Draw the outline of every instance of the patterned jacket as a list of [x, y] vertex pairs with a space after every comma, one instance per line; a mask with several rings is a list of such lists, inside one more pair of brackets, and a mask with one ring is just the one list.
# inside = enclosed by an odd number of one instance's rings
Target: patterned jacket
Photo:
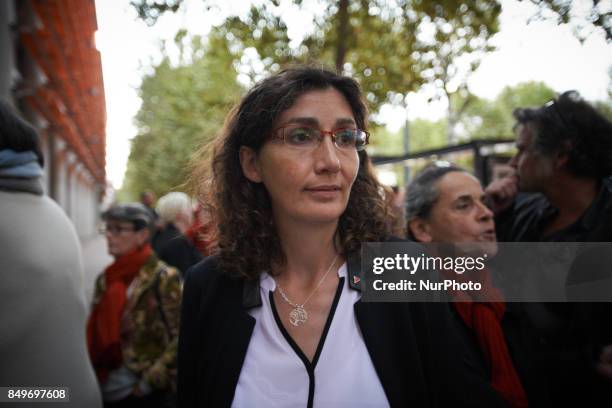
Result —
[[[128, 298], [121, 324], [121, 340], [124, 365], [150, 384], [154, 389], [176, 389], [176, 357], [178, 337], [182, 284], [178, 270], [165, 264], [152, 255], [145, 263], [128, 289]], [[93, 304], [98, 302], [105, 289], [104, 274], [100, 274], [96, 282]]]

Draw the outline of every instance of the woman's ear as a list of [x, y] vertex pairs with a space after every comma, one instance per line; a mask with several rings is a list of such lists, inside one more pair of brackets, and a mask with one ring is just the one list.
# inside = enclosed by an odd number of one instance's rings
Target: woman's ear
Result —
[[262, 181], [261, 172], [259, 165], [257, 154], [251, 147], [241, 146], [239, 152], [239, 157], [242, 171], [246, 178], [253, 182], [259, 183]]
[[409, 221], [407, 227], [409, 232], [414, 236], [417, 241], [422, 242], [432, 242], [433, 238], [430, 232], [430, 228], [428, 223], [420, 218], [414, 218]]

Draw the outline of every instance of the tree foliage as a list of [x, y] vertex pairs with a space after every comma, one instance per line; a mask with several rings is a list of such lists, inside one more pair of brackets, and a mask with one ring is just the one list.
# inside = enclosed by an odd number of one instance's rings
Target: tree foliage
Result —
[[225, 116], [231, 107], [239, 98], [242, 91], [236, 80], [237, 75], [228, 47], [227, 40], [216, 32], [211, 33], [206, 44], [197, 36], [190, 38], [183, 31], [176, 36], [175, 43], [179, 50], [178, 62], [173, 63], [164, 48], [161, 63], [153, 67], [153, 72], [144, 77], [139, 92], [142, 104], [135, 118], [138, 132], [133, 140], [123, 189], [130, 193], [134, 199], [140, 191], [151, 190], [160, 196], [170, 191], [180, 189], [185, 180], [187, 163], [199, 145], [211, 139], [221, 128]]
[[[256, 50], [266, 72], [274, 71], [289, 63], [307, 63], [315, 61], [352, 76], [360, 82], [374, 112], [385, 102], [399, 103], [408, 92], [417, 90], [424, 82], [440, 86], [447, 83], [453, 88], [452, 80], [458, 73], [459, 60], [470, 54], [488, 50], [488, 41], [498, 30], [498, 17], [502, 9], [498, 0], [446, 0], [442, 2], [403, 0], [388, 1], [384, 0], [319, 0], [317, 4], [322, 12], [302, 24], [312, 26], [312, 30], [295, 46], [289, 37], [287, 24], [280, 12], [281, 0], [264, 2], [253, 5], [246, 16], [230, 16], [219, 28], [230, 42], [237, 62], [241, 61], [247, 49]], [[150, 7], [151, 13], [145, 12], [152, 0], [141, 0], [131, 2], [145, 19], [151, 19], [165, 11], [171, 11], [180, 0], [172, 0], [164, 10], [163, 0], [157, 0]], [[303, 7], [302, 0], [287, 0], [282, 3]], [[464, 71], [470, 72], [478, 66], [467, 60]], [[212, 5], [212, 0], [202, 0], [206, 6]], [[258, 72], [252, 71], [250, 75], [256, 80]], [[248, 71], [248, 64], [242, 66]]]
[[515, 108], [524, 107], [540, 106], [556, 97], [555, 91], [542, 82], [529, 81], [513, 86], [508, 86], [503, 89], [494, 100], [490, 100], [482, 98], [476, 98], [468, 108], [461, 122], [465, 133], [469, 139], [498, 138], [513, 137], [512, 128], [515, 122], [512, 113]]
[[[571, 24], [573, 29], [574, 34], [580, 41], [584, 41], [593, 31], [599, 29], [603, 31], [607, 42], [612, 41], [612, 5], [609, 1], [593, 0], [529, 0], [532, 3], [538, 6], [538, 12], [532, 17], [539, 19], [553, 18], [559, 24]], [[573, 11], [577, 5], [581, 10], [580, 14]]]
[[[575, 36], [582, 41], [594, 30], [599, 29], [603, 31], [608, 42], [612, 41], [612, 11], [610, 3], [606, 1], [596, 0], [526, 0], [538, 6], [537, 12], [532, 18], [539, 19], [554, 19], [557, 24], [573, 24]], [[176, 12], [185, 0], [134, 0], [130, 2], [138, 13], [139, 17], [149, 25], [155, 24], [158, 18], [165, 12]], [[572, 12], [576, 3], [582, 10], [581, 16]], [[280, 0], [270, 0], [273, 5], [278, 6]], [[213, 3], [209, 0], [202, 0], [207, 5]], [[302, 0], [293, 0], [294, 3], [301, 4]]]
[[416, 119], [410, 123], [410, 150], [413, 152], [417, 152], [441, 147], [445, 146], [447, 141], [446, 136], [446, 131], [448, 124], [446, 119], [441, 119], [436, 121], [432, 121], [423, 119]]
[[[442, 147], [446, 145], [446, 137], [447, 121], [445, 118], [435, 121], [419, 118], [409, 123], [409, 144], [410, 152], [417, 152]], [[373, 155], [382, 156], [396, 156], [404, 153], [404, 129], [392, 132], [383, 127], [378, 127], [373, 133], [371, 139], [371, 145], [368, 151]]]
[[130, 2], [130, 4], [137, 12], [140, 19], [144, 21], [147, 25], [151, 26], [155, 24], [160, 16], [167, 12], [177, 12], [184, 0], [135, 0]]
[[[514, 109], [520, 107], [540, 106], [557, 96], [555, 91], [542, 82], [526, 82], [511, 86], [507, 86], [492, 100], [471, 95], [472, 100], [466, 109], [458, 126], [461, 130], [461, 141], [488, 138], [502, 138], [513, 137], [512, 128], [515, 122], [512, 115]], [[448, 119], [444, 118], [434, 121], [418, 118], [409, 123], [410, 152], [418, 152], [442, 147], [447, 145], [448, 126]], [[372, 139], [374, 148], [372, 153], [376, 155], [399, 155], [404, 152], [403, 143], [403, 128], [394, 133], [383, 128], [374, 132]], [[604, 112], [606, 103], [599, 103], [598, 108]]]

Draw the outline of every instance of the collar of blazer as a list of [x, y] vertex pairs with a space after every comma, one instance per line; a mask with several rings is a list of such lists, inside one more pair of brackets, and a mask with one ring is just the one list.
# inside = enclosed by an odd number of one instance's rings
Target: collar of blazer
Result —
[[[350, 288], [361, 292], [363, 283], [363, 276], [361, 268], [361, 260], [359, 252], [353, 252], [348, 255], [347, 260], [347, 271]], [[244, 309], [248, 309], [262, 306], [262, 302], [260, 292], [260, 279], [255, 279], [257, 280], [244, 282], [242, 301]]]

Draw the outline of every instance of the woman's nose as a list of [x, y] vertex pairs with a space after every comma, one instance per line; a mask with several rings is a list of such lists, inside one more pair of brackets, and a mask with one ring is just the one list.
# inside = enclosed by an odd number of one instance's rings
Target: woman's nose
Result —
[[329, 172], [334, 173], [339, 171], [341, 166], [337, 149], [333, 142], [331, 137], [326, 137], [324, 135], [319, 145], [313, 152], [315, 156], [315, 170], [318, 172]]

